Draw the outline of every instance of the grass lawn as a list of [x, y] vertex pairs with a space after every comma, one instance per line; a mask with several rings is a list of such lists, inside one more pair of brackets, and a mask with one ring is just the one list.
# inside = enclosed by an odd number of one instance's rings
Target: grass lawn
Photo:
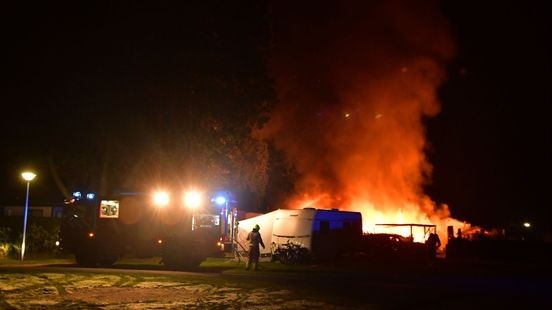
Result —
[[[227, 273], [231, 273], [250, 272], [245, 270], [245, 263], [231, 258], [209, 257], [200, 264], [199, 267], [190, 271]], [[4, 258], [0, 259], [0, 266], [27, 266], [50, 265], [76, 265], [74, 258], [69, 256], [62, 258], [57, 257], [27, 258], [23, 261], [11, 258]], [[128, 257], [119, 259], [113, 266], [113, 268], [134, 269], [141, 269], [156, 270], [167, 269], [160, 263], [161, 257], [141, 258]], [[309, 272], [309, 267], [298, 265], [285, 265], [278, 262], [262, 262], [259, 266], [260, 272]]]
[[23, 261], [17, 259], [5, 258], [0, 258], [0, 266], [17, 266], [38, 265], [61, 264], [73, 264], [75, 259], [69, 258], [27, 258]]

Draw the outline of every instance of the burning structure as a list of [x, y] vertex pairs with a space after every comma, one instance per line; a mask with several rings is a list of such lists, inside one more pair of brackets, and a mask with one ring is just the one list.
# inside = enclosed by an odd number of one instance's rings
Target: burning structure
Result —
[[[337, 2], [327, 5], [291, 2], [278, 2], [273, 4], [273, 39], [269, 57], [279, 101], [266, 126], [260, 130], [262, 136], [273, 141], [276, 147], [284, 153], [299, 175], [294, 195], [283, 203], [286, 208], [333, 208], [362, 212], [364, 232], [377, 232], [377, 223], [407, 223], [436, 224], [438, 233], [445, 236], [447, 226], [464, 227], [464, 223], [452, 219], [447, 205], [435, 203], [422, 188], [431, 181], [432, 167], [425, 155], [430, 146], [426, 138], [424, 120], [438, 115], [440, 108], [437, 91], [446, 78], [445, 65], [454, 53], [454, 43], [449, 34], [447, 24], [434, 2], [379, 1]], [[409, 228], [397, 226], [394, 232], [406, 235], [410, 233]], [[423, 233], [413, 232], [415, 241], [422, 241]]]

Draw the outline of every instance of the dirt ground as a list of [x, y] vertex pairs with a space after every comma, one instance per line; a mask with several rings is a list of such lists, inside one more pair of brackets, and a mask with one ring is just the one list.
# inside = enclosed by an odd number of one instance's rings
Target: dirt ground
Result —
[[23, 309], [52, 308], [87, 309], [91, 308], [106, 309], [195, 309], [244, 309], [305, 309], [309, 308], [340, 309], [341, 307], [314, 300], [305, 299], [300, 296], [296, 296], [287, 290], [273, 290], [266, 288], [246, 288], [233, 285], [229, 283], [217, 284], [208, 284], [180, 279], [176, 281], [170, 277], [102, 274], [46, 273], [31, 274], [27, 273], [10, 273], [0, 275], [0, 309]]

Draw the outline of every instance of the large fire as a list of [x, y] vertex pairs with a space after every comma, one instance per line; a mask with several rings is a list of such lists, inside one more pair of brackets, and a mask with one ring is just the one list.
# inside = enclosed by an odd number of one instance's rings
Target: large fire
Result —
[[[273, 140], [277, 148], [284, 152], [299, 174], [294, 196], [285, 203], [292, 208], [313, 207], [360, 211], [363, 216], [363, 228], [367, 232], [391, 232], [377, 223], [403, 223], [436, 224], [438, 233], [443, 237], [449, 224], [461, 229], [470, 226], [450, 218], [449, 206], [436, 204], [422, 189], [431, 179], [432, 167], [426, 156], [428, 146], [423, 120], [438, 115], [440, 108], [437, 91], [445, 79], [445, 63], [452, 58], [454, 48], [446, 22], [432, 2], [363, 1], [356, 4], [336, 2], [331, 5], [316, 7], [316, 13], [311, 5], [293, 2], [293, 9], [282, 2], [275, 3], [271, 11], [274, 17], [272, 46], [269, 55], [279, 101], [268, 123], [262, 130], [264, 137]], [[423, 229], [413, 232], [415, 241], [423, 241], [424, 233]], [[400, 227], [393, 231], [410, 236], [410, 228]]]
[[[393, 233], [402, 235], [406, 237], [413, 237], [415, 242], [424, 242], [427, 238], [430, 230], [424, 230], [424, 227], [395, 226], [383, 225], [386, 224], [419, 224], [436, 225], [437, 233], [442, 236], [446, 235], [446, 230], [449, 225], [460, 229], [465, 233], [473, 229], [470, 224], [453, 219], [448, 214], [448, 207], [444, 205], [436, 207], [434, 203], [429, 201], [430, 207], [435, 211], [426, 213], [420, 210], [420, 205], [412, 203], [399, 206], [395, 205], [382, 205], [379, 207], [372, 205], [368, 199], [361, 199], [352, 201], [346, 205], [340, 205], [342, 210], [358, 211], [362, 213], [363, 221], [363, 231], [366, 233]], [[288, 201], [288, 208], [320, 208], [324, 209], [335, 208], [336, 204], [330, 200], [326, 194], [321, 194], [317, 197], [313, 198], [306, 196], [302, 197], [296, 197]], [[442, 241], [446, 245], [446, 239]]]

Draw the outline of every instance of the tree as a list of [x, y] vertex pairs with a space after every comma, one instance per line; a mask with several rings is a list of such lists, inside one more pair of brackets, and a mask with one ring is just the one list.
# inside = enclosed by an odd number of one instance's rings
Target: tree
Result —
[[[252, 134], [266, 119], [266, 114], [273, 104], [275, 95], [265, 67], [264, 52], [267, 42], [266, 4], [254, 4], [244, 7], [230, 3], [213, 6], [209, 4], [173, 8], [178, 14], [164, 8], [152, 15], [141, 10], [125, 13], [126, 23], [105, 19], [109, 31], [91, 36], [100, 43], [110, 42], [120, 46], [131, 45], [135, 51], [131, 54], [114, 54], [102, 68], [114, 74], [93, 78], [85, 84], [90, 88], [88, 98], [75, 91], [73, 100], [84, 103], [77, 117], [66, 120], [71, 128], [62, 139], [68, 144], [64, 149], [61, 141], [51, 152], [51, 166], [65, 195], [79, 187], [88, 187], [104, 193], [117, 188], [149, 189], [158, 183], [171, 185], [192, 184], [212, 188], [224, 188], [238, 192], [253, 192], [258, 206], [263, 196], [267, 182], [268, 152], [266, 142], [255, 138]], [[157, 21], [146, 26], [141, 22], [144, 17]], [[120, 72], [113, 72], [112, 67], [129, 68]], [[152, 35], [135, 37], [141, 30]], [[139, 29], [128, 29], [127, 24], [136, 24]]]

